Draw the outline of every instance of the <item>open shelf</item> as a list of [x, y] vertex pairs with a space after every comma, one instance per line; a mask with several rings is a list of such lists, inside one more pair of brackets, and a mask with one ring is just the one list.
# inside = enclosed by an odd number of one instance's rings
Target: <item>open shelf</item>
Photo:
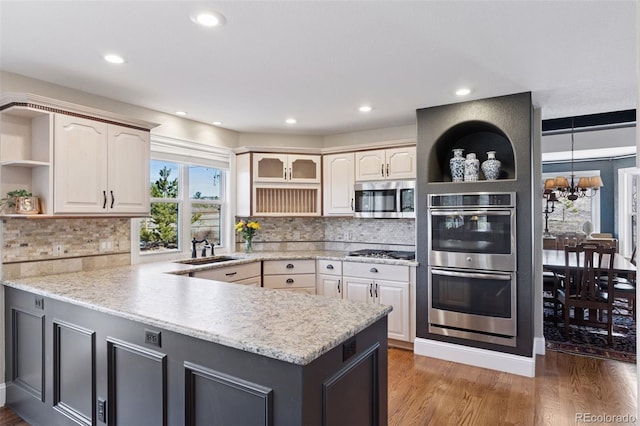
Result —
[[49, 162], [38, 161], [28, 160], [12, 160], [8, 161], [4, 161], [0, 163], [1, 166], [10, 166], [17, 167], [32, 168], [36, 167], [49, 166]]
[[[449, 161], [453, 156], [453, 149], [464, 149], [463, 156], [469, 153], [475, 153], [480, 163], [486, 160], [488, 151], [496, 151], [496, 159], [501, 161], [501, 171], [498, 181], [516, 178], [514, 149], [511, 142], [505, 133], [495, 125], [482, 121], [471, 120], [460, 123], [445, 131], [435, 142], [431, 148], [428, 171], [428, 181], [432, 183], [452, 181], [449, 166]], [[480, 181], [485, 181], [482, 171], [480, 171]]]

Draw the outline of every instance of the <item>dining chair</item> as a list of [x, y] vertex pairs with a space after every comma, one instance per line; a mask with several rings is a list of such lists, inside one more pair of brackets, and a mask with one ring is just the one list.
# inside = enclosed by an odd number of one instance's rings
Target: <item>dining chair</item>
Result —
[[[572, 247], [568, 246], [564, 248], [565, 254], [565, 270], [563, 286], [558, 289], [557, 296], [559, 303], [563, 305], [565, 334], [570, 339], [570, 324], [594, 326], [607, 329], [607, 344], [612, 345], [613, 323], [613, 298], [608, 293], [601, 290], [598, 278], [607, 275], [612, 283], [613, 275], [613, 265], [615, 250], [611, 248], [607, 248], [596, 244], [584, 243]], [[573, 310], [573, 318], [570, 316]]]
[[[636, 294], [636, 273], [622, 274], [616, 274], [614, 273], [612, 278], [613, 284], [614, 282], [612, 293], [613, 299], [622, 299], [626, 300], [627, 308], [629, 315], [635, 318]], [[608, 292], [610, 287], [608, 274], [607, 275], [599, 277], [599, 283], [602, 290]], [[636, 247], [634, 247], [630, 260], [630, 261], [635, 266]]]

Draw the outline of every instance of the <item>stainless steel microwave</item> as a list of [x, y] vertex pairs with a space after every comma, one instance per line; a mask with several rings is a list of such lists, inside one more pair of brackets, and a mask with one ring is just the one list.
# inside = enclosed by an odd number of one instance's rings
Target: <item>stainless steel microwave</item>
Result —
[[415, 184], [414, 180], [407, 181], [378, 181], [366, 182], [355, 184], [355, 195], [354, 216], [364, 218], [415, 218], [414, 200]]

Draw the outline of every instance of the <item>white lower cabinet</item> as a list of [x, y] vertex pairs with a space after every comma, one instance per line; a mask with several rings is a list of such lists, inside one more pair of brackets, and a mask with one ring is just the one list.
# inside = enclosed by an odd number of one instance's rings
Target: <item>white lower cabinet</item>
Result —
[[319, 259], [317, 261], [316, 294], [337, 298], [343, 298], [342, 265], [342, 261], [338, 261]]
[[412, 341], [411, 322], [411, 293], [410, 270], [408, 266], [397, 265], [375, 264], [348, 262], [344, 262], [343, 269], [344, 297], [351, 300], [392, 306], [393, 310], [388, 316], [388, 338], [406, 341]]
[[310, 294], [316, 294], [316, 273], [315, 260], [265, 260], [263, 263], [263, 287], [268, 288]]
[[212, 269], [194, 272], [193, 277], [232, 283], [261, 287], [262, 285], [261, 266], [261, 262], [255, 262], [251, 263], [235, 265]]

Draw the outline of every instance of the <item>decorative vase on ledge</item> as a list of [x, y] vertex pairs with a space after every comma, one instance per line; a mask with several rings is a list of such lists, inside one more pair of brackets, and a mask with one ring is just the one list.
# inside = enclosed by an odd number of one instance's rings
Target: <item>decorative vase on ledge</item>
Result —
[[496, 150], [487, 152], [488, 159], [483, 162], [481, 166], [483, 172], [487, 180], [497, 180], [499, 177], [501, 169], [501, 162], [495, 158]]
[[450, 168], [452, 180], [454, 182], [463, 182], [464, 178], [465, 160], [463, 154], [464, 149], [457, 148], [453, 150], [454, 156], [449, 161]]
[[476, 153], [468, 153], [464, 165], [464, 181], [477, 181], [479, 176], [479, 161], [476, 157]]
[[251, 253], [253, 250], [252, 239], [247, 239], [246, 241], [245, 239], [244, 252], [247, 253]]

